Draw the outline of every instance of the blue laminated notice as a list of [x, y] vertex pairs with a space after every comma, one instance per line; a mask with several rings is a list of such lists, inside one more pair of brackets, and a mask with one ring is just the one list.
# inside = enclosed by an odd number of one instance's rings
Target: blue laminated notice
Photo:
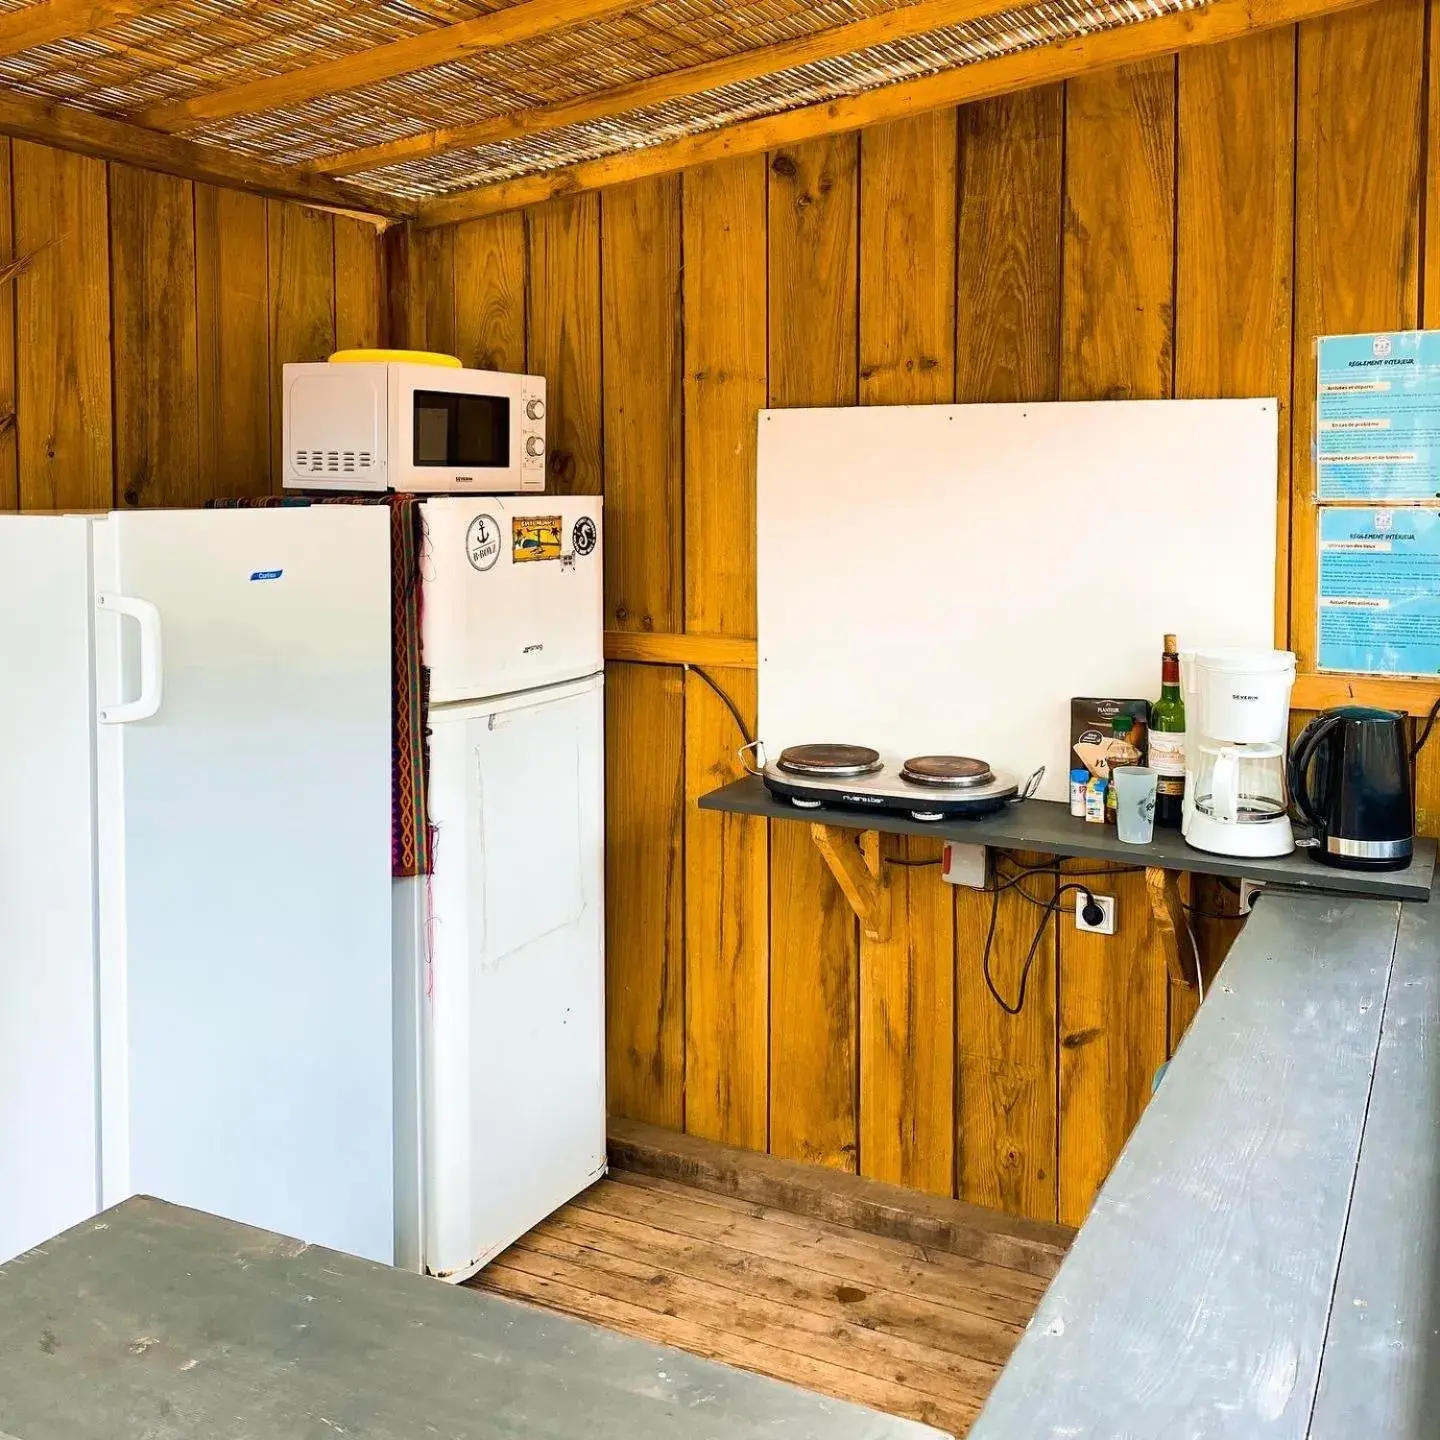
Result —
[[1315, 443], [1319, 501], [1440, 501], [1440, 331], [1405, 331], [1321, 338], [1317, 343], [1318, 382]]
[[1318, 668], [1362, 673], [1429, 676], [1440, 674], [1440, 512], [1415, 508], [1331, 508], [1319, 512]]

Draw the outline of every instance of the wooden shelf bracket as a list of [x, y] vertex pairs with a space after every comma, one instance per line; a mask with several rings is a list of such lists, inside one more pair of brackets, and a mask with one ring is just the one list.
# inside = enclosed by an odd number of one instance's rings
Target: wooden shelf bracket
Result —
[[1179, 886], [1179, 873], [1156, 867], [1147, 867], [1145, 875], [1148, 894], [1167, 968], [1173, 983], [1193, 989], [1197, 984], [1196, 961]]
[[859, 920], [867, 938], [878, 941], [888, 940], [890, 932], [890, 893], [880, 854], [880, 837], [876, 831], [862, 831], [856, 842], [853, 830], [813, 822], [810, 828], [813, 841]]

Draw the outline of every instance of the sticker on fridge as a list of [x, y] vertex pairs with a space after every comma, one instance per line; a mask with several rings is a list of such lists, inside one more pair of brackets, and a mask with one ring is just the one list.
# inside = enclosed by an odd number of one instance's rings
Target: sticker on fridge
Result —
[[1428, 676], [1440, 674], [1440, 513], [1429, 509], [1405, 508], [1353, 509], [1323, 509], [1319, 515], [1319, 591], [1317, 613], [1319, 669], [1359, 673]]
[[1321, 338], [1317, 342], [1318, 380], [1315, 439], [1317, 496], [1320, 501], [1435, 501], [1440, 498], [1440, 331], [1402, 331]]
[[512, 518], [512, 561], [521, 562], [559, 560], [561, 555], [562, 516], [516, 516]]
[[499, 523], [492, 514], [482, 513], [473, 518], [468, 526], [465, 541], [466, 554], [470, 564], [477, 571], [484, 572], [492, 569], [497, 562], [501, 553], [502, 533]]

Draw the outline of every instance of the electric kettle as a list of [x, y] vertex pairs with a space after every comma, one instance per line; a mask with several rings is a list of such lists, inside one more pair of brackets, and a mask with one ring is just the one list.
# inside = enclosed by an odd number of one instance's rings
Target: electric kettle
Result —
[[1317, 861], [1340, 868], [1375, 871], [1404, 869], [1412, 859], [1414, 822], [1410, 751], [1403, 714], [1355, 706], [1326, 712], [1313, 719], [1298, 736], [1290, 755], [1290, 792], [1301, 817], [1314, 828], [1314, 838], [1305, 844]]

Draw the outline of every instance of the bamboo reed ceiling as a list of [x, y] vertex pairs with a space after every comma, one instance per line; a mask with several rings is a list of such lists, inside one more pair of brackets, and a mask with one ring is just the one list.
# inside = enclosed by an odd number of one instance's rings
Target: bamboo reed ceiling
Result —
[[1004, 0], [576, 0], [149, 0], [0, 0], [0, 90], [97, 114], [203, 147], [337, 181], [376, 201], [415, 202], [609, 156], [1087, 34], [1202, 6], [1201, 0], [1051, 0], [1002, 8]]

